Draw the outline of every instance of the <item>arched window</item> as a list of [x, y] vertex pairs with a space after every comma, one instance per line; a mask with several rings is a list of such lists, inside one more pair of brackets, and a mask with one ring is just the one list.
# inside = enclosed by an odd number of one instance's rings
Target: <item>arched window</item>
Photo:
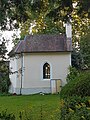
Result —
[[50, 79], [50, 65], [47, 63], [46, 62], [43, 66], [43, 79]]

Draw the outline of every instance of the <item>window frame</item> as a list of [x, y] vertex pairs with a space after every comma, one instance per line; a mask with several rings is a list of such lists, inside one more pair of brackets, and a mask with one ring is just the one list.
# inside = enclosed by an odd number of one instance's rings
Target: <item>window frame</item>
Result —
[[43, 79], [46, 80], [50, 80], [51, 76], [51, 68], [49, 63], [47, 62], [45, 62], [43, 66]]

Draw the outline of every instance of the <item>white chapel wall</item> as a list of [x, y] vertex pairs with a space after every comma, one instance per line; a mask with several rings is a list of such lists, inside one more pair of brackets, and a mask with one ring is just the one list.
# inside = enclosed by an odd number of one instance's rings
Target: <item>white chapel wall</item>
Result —
[[21, 60], [20, 56], [13, 56], [15, 57], [11, 57], [10, 60], [10, 64], [9, 68], [11, 72], [9, 76], [10, 78], [11, 84], [9, 92], [14, 93], [17, 91], [15, 90], [17, 87], [20, 88], [20, 80], [21, 76], [20, 72], [21, 64]]
[[68, 53], [62, 52], [64, 53], [33, 53], [25, 54], [24, 59], [25, 57], [24, 62], [25, 67], [24, 76], [23, 87], [26, 88], [41, 87], [41, 86], [44, 87], [50, 87], [50, 80], [43, 80], [43, 66], [45, 62], [48, 62], [51, 66], [51, 79], [61, 79], [62, 81], [62, 85], [65, 85], [66, 83], [66, 77], [68, 70], [69, 65], [71, 65], [71, 56], [69, 52]]

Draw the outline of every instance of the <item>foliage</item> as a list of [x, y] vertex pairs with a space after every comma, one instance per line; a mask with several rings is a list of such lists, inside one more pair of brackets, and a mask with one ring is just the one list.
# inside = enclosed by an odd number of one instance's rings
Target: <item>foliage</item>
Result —
[[85, 34], [87, 35], [82, 35], [82, 38], [81, 36], [80, 41], [78, 45], [76, 46], [78, 47], [74, 47], [73, 45], [73, 50], [71, 56], [72, 60], [71, 58], [72, 62], [72, 66], [78, 69], [82, 69], [80, 70], [85, 69], [90, 69], [90, 30], [87, 30], [89, 31]]
[[84, 65], [84, 69], [90, 69], [90, 33], [88, 33], [88, 34], [82, 37], [80, 41], [80, 51], [82, 55]]
[[[4, 0], [5, 1], [1, 0], [0, 2], [1, 6], [0, 4], [0, 10], [2, 14], [1, 15], [0, 23], [2, 22], [4, 23], [0, 25], [0, 26], [2, 25], [3, 26], [7, 21], [7, 16], [10, 22], [11, 20], [11, 24], [13, 20], [16, 20], [20, 22], [20, 23], [23, 22], [27, 21], [27, 19], [30, 19], [31, 12], [33, 12], [34, 15], [32, 15], [34, 18], [36, 14], [36, 18], [40, 12], [44, 11], [46, 15], [46, 11], [47, 12], [47, 16], [48, 15], [54, 19], [54, 20], [61, 19], [61, 18], [65, 20], [68, 16], [69, 14], [70, 16], [74, 8], [73, 3], [76, 3], [77, 2], [76, 6], [77, 10], [77, 14], [82, 17], [86, 15], [89, 17], [90, 17], [90, 5], [88, 0], [68, 0], [68, 3], [67, 0], [37, 0], [39, 1], [35, 0], [18, 0], [20, 1], [16, 0], [9, 0], [11, 1], [7, 0], [8, 1]], [[48, 8], [50, 9], [47, 9]]]
[[[11, 7], [12, 6], [12, 2], [11, 4], [9, 0], [0, 0], [0, 23], [1, 29], [6, 29], [7, 23], [10, 24], [10, 27], [13, 20], [12, 15], [13, 15]], [[8, 19], [9, 17], [10, 21]]]
[[[77, 41], [79, 44], [80, 38], [82, 35], [87, 33], [89, 28], [88, 27], [90, 24], [89, 14], [90, 14], [88, 10], [84, 9], [84, 3], [83, 5], [84, 1], [87, 6], [89, 2], [87, 0], [87, 2], [83, 0], [83, 2], [79, 1], [73, 1], [69, 0], [68, 2], [65, 0], [59, 0], [61, 1], [55, 0], [52, 1], [48, 0], [41, 0], [37, 1], [35, 0], [30, 3], [30, 7], [26, 8], [28, 12], [27, 11], [29, 18], [24, 22], [22, 22], [20, 27], [21, 29], [21, 35], [25, 35], [29, 33], [29, 28], [32, 24], [32, 33], [36, 34], [37, 33], [52, 33], [50, 34], [57, 33], [65, 33], [65, 28], [63, 27], [65, 23], [71, 19], [72, 19], [73, 37], [73, 43], [74, 45]], [[86, 8], [89, 9], [89, 6]], [[81, 14], [80, 12], [82, 12], [82, 16]], [[73, 5], [74, 4], [76, 5]]]
[[62, 89], [60, 93], [60, 95], [64, 97], [69, 96], [75, 95], [84, 96], [90, 96], [90, 71], [86, 71], [85, 73], [85, 71], [81, 73], [80, 72], [79, 76], [75, 77], [75, 79], [70, 81], [70, 82], [67, 83]]
[[3, 111], [0, 113], [0, 120], [15, 120], [15, 116], [11, 113], [7, 113], [7, 110]]
[[28, 0], [1, 0], [0, 3], [0, 23], [1, 29], [10, 29], [14, 27], [17, 28], [18, 26], [21, 30], [21, 34], [24, 35], [28, 34], [29, 32], [29, 28], [34, 24], [32, 33], [64, 33], [63, 24], [70, 20], [70, 18], [72, 18], [73, 34], [73, 41], [75, 42], [80, 40], [79, 37], [86, 33], [88, 31], [88, 27], [90, 24], [90, 2], [87, 0], [66, 0]]
[[6, 92], [7, 93], [9, 89], [10, 82], [9, 77], [9, 62], [4, 60], [6, 60], [6, 54], [7, 52], [5, 43], [6, 43], [4, 38], [2, 42], [1, 40], [0, 49], [0, 92]]
[[75, 67], [71, 67], [70, 65], [69, 70], [69, 72], [67, 76], [66, 81], [68, 82], [75, 79], [78, 75], [79, 77], [79, 72]]
[[30, 8], [29, 6], [27, 11], [29, 12], [27, 12], [29, 17], [31, 18], [29, 19], [28, 19], [24, 22], [22, 22], [20, 26], [21, 30], [21, 35], [24, 35], [29, 34], [29, 30], [30, 26], [32, 29], [32, 33], [37, 34], [37, 33], [41, 33], [42, 35], [42, 33], [46, 34], [47, 32], [47, 34], [52, 33], [50, 34], [57, 33], [62, 33], [64, 32], [63, 23], [60, 19], [60, 22], [59, 19], [56, 23], [54, 20], [55, 19], [50, 18], [48, 15], [49, 12], [55, 8], [57, 8], [57, 7], [59, 4], [57, 0], [55, 1], [56, 0], [51, 1], [45, 0], [41, 1], [43, 0], [35, 1], [37, 0], [33, 1], [30, 3], [29, 2], [30, 6]]
[[81, 51], [77, 49], [79, 48], [73, 48], [73, 51], [71, 53], [71, 59], [72, 67], [76, 68], [76, 69], [80, 70], [84, 68], [84, 64], [81, 52], [79, 52]]
[[[48, 0], [29, 0], [31, 1], [27, 0], [14, 0], [8, 1], [10, 0], [5, 1], [1, 0], [0, 10], [2, 14], [1, 15], [0, 24], [1, 22], [0, 27], [1, 25], [3, 30], [4, 29], [6, 24], [7, 24], [7, 22], [11, 25], [12, 25], [14, 20], [15, 20], [19, 23], [20, 23], [24, 22], [23, 23], [29, 19], [32, 19], [30, 20], [37, 18], [39, 14], [41, 16], [43, 12], [45, 16], [46, 15], [55, 8], [56, 9], [60, 3], [61, 7], [61, 9], [66, 6], [67, 2], [66, 2], [65, 6], [64, 3], [65, 1], [60, 2], [57, 0], [52, 0], [54, 1]], [[54, 3], [54, 7], [53, 5]]]
[[90, 118], [90, 102], [89, 98], [83, 98], [75, 96], [72, 97], [68, 98], [67, 98], [63, 100], [63, 105], [61, 107], [61, 119], [59, 120], [89, 120]]
[[0, 40], [0, 62], [2, 60], [6, 60], [6, 57], [5, 56], [7, 52], [6, 45], [5, 46], [6, 42], [4, 38], [3, 37], [3, 41]]
[[9, 65], [8, 67], [9, 63], [7, 60], [7, 62], [5, 61], [0, 61], [0, 92], [3, 93], [3, 92], [8, 93], [9, 88], [10, 84], [9, 73]]

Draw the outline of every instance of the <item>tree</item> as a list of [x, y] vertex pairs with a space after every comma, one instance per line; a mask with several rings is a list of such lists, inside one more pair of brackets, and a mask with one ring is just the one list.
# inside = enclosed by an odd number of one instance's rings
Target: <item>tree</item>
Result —
[[90, 69], [90, 33], [86, 34], [88, 35], [82, 36], [82, 38], [80, 40], [80, 51], [82, 55], [84, 66], [85, 69]]
[[9, 88], [10, 84], [9, 73], [9, 62], [7, 61], [0, 61], [0, 93], [4, 93], [2, 92], [7, 93], [8, 93]]
[[5, 40], [4, 37], [2, 42], [1, 40], [0, 47], [0, 93], [5, 92], [7, 93], [9, 88], [10, 83], [9, 76], [9, 63], [10, 62], [6, 61], [6, 54], [7, 52], [5, 44]]
[[72, 54], [72, 60], [71, 58], [72, 62], [72, 66], [78, 69], [90, 69], [90, 35], [89, 30], [86, 35], [84, 35], [81, 37], [79, 46], [73, 49]]
[[77, 49], [79, 48], [74, 48], [73, 46], [73, 51], [71, 53], [71, 61], [72, 67], [75, 67], [77, 69], [82, 69], [84, 66], [83, 60], [80, 50]]
[[[57, 33], [57, 31], [60, 32], [64, 31], [59, 29], [62, 28], [63, 22], [65, 22], [69, 20], [69, 18], [72, 18], [72, 22], [74, 26], [73, 28], [74, 34], [72, 35], [76, 36], [77, 32], [79, 37], [83, 32], [79, 32], [79, 31], [84, 30], [85, 26], [87, 26], [90, 25], [90, 21], [86, 19], [90, 18], [90, 2], [87, 0], [68, 0], [18, 0], [1, 0], [1, 4], [0, 8], [1, 14], [0, 25], [2, 29], [6, 27], [7, 29], [7, 23], [10, 25], [9, 28], [18, 27], [20, 27], [24, 34], [26, 34], [29, 32], [28, 30], [31, 24], [29, 23], [34, 23], [35, 25], [33, 28], [33, 32], [37, 33], [37, 32], [41, 33], [53, 32], [55, 31]], [[84, 23], [87, 22], [87, 25], [85, 23], [84, 27], [80, 25], [83, 23]], [[24, 27], [25, 31], [23, 29]], [[49, 26], [51, 25], [52, 27]], [[55, 30], [54, 29], [55, 27]]]
[[6, 47], [5, 43], [6, 44], [4, 37], [2, 41], [1, 40], [0, 49], [0, 61], [3, 61], [7, 58], [5, 56], [7, 52]]
[[[77, 41], [79, 45], [81, 35], [82, 36], [87, 33], [88, 29], [89, 29], [88, 26], [90, 26], [90, 19], [89, 14], [90, 16], [89, 7], [90, 9], [89, 1], [81, 0], [48, 0], [34, 0], [30, 1], [32, 2], [28, 1], [28, 6], [25, 2], [23, 2], [24, 10], [26, 10], [22, 13], [26, 12], [27, 17], [25, 17], [27, 19], [24, 21], [20, 22], [21, 33], [21, 37], [23, 35], [27, 35], [29, 32], [29, 27], [33, 24], [35, 25], [32, 28], [32, 30], [33, 34], [42, 33], [63, 33], [65, 32], [65, 28], [63, 28], [64, 25], [66, 21], [70, 21], [68, 20], [72, 19], [73, 37], [73, 45], [75, 46]], [[23, 15], [22, 18], [24, 17], [24, 13]], [[87, 5], [87, 10], [86, 8]], [[85, 2], [85, 6], [84, 4]], [[25, 6], [27, 5], [27, 7]], [[19, 10], [19, 7], [18, 8]]]

